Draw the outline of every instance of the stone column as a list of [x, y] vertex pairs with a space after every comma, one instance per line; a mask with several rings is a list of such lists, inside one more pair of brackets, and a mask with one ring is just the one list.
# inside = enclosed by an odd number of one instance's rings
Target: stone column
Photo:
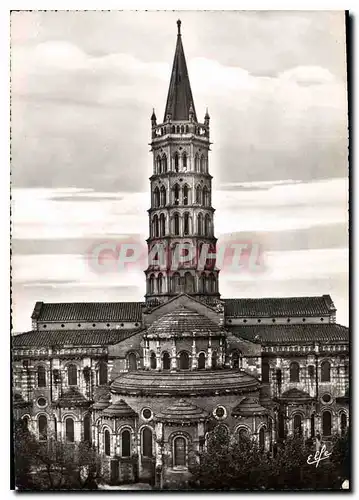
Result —
[[159, 371], [161, 370], [161, 364], [160, 347], [160, 342], [158, 338], [156, 341], [156, 370]]
[[144, 369], [149, 369], [150, 367], [149, 348], [149, 341], [148, 339], [144, 339], [143, 356]]
[[206, 368], [211, 369], [212, 365], [212, 350], [211, 337], [209, 337], [208, 342], [208, 346], [206, 362]]
[[223, 338], [221, 337], [220, 336], [219, 343], [219, 349], [218, 364], [219, 367], [223, 367], [225, 363], [224, 356], [223, 342]]
[[177, 369], [177, 359], [176, 342], [174, 336], [172, 339], [172, 343], [171, 362], [171, 370], [174, 371]]
[[78, 443], [82, 441], [81, 430], [81, 417], [78, 418], [80, 419], [75, 420], [74, 425], [74, 441]]
[[191, 365], [192, 370], [196, 370], [197, 368], [197, 359], [196, 346], [195, 337], [193, 334], [192, 343], [192, 367]]

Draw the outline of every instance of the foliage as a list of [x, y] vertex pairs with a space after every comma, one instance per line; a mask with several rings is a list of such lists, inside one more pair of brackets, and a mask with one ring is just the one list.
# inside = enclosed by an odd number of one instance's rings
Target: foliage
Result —
[[275, 454], [262, 451], [256, 442], [244, 435], [239, 436], [236, 440], [230, 439], [223, 429], [217, 427], [208, 436], [206, 448], [198, 457], [198, 462], [191, 470], [194, 481], [199, 489], [232, 490], [330, 490], [340, 489], [343, 479], [349, 478], [349, 441], [347, 436], [344, 438], [334, 437], [332, 455], [327, 459], [319, 462], [318, 467], [314, 464], [307, 464], [308, 456], [316, 453], [312, 443], [308, 444], [299, 436], [291, 436], [278, 446]]
[[80, 490], [97, 489], [97, 481], [101, 480], [101, 463], [100, 458], [94, 449], [88, 444], [83, 442], [78, 444], [72, 443], [63, 443], [51, 438], [46, 442], [40, 442], [28, 431], [16, 423], [14, 448], [15, 460], [15, 480], [18, 490]]

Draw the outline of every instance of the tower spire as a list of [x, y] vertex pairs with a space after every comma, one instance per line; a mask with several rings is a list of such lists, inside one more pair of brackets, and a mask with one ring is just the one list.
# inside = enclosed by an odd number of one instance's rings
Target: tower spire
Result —
[[194, 103], [187, 68], [185, 56], [182, 43], [181, 30], [181, 21], [178, 19], [177, 24], [178, 31], [177, 36], [177, 40], [169, 88], [167, 100], [164, 117], [164, 122], [166, 122], [168, 118], [174, 121], [189, 120], [189, 110], [192, 103], [194, 121], [197, 121]]

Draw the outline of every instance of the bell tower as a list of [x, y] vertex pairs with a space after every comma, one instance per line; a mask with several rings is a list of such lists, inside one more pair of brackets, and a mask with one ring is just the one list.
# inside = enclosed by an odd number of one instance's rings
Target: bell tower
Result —
[[219, 270], [215, 267], [216, 239], [214, 235], [214, 209], [212, 205], [212, 177], [209, 173], [208, 160], [210, 148], [210, 118], [207, 110], [202, 124], [198, 121], [190, 84], [182, 42], [181, 29], [181, 21], [177, 20], [178, 29], [176, 46], [169, 88], [163, 122], [158, 124], [154, 109], [151, 118], [152, 140], [150, 144], [153, 157], [153, 174], [150, 178], [151, 196], [151, 206], [149, 210], [148, 267], [145, 272], [146, 276], [146, 301], [154, 304], [163, 302], [178, 294], [183, 292], [198, 298], [206, 296], [206, 300], [219, 298], [218, 285]]

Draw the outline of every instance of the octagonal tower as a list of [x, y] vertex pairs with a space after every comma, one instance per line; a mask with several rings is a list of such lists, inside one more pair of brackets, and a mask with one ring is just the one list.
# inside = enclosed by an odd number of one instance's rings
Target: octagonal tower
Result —
[[214, 235], [214, 209], [212, 205], [212, 177], [209, 173], [208, 162], [210, 147], [210, 118], [207, 110], [202, 124], [198, 121], [191, 89], [181, 37], [181, 21], [177, 21], [178, 31], [176, 48], [163, 123], [158, 124], [155, 112], [151, 115], [152, 133], [151, 150], [153, 154], [153, 174], [150, 178], [151, 192], [151, 206], [149, 210], [148, 267], [145, 272], [146, 276], [146, 301], [152, 303], [161, 303], [180, 293], [185, 293], [200, 298], [205, 296], [207, 300], [219, 298], [218, 283], [219, 270], [215, 267], [216, 239]]

